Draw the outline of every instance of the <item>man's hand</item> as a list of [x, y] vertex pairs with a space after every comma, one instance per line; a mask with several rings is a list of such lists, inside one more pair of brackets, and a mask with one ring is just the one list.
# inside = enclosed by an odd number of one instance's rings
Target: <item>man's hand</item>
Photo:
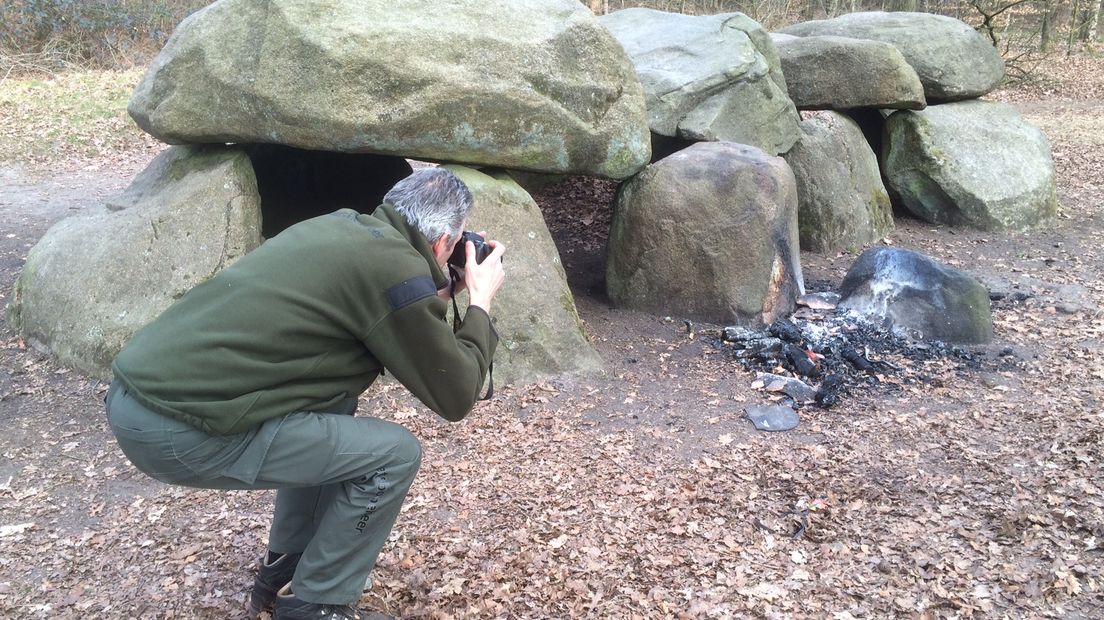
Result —
[[[491, 302], [504, 282], [505, 274], [501, 259], [506, 249], [505, 244], [494, 240], [488, 240], [488, 244], [492, 247], [492, 252], [480, 263], [476, 263], [474, 245], [470, 242], [466, 242], [466, 261], [462, 284], [469, 290], [470, 298], [470, 305], [479, 306], [489, 314], [491, 307]], [[486, 232], [480, 235], [486, 237]]]

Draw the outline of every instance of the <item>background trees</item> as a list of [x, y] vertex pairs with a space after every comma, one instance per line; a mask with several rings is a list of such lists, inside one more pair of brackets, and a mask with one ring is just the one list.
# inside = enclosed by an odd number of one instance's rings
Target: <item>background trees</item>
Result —
[[[992, 40], [1009, 62], [1013, 78], [1031, 73], [1029, 60], [1045, 53], [1070, 53], [1087, 45], [1098, 44], [1104, 34], [1100, 26], [1103, 0], [583, 0], [592, 11], [599, 14], [636, 6], [675, 12], [702, 14], [741, 11], [772, 30], [802, 20], [830, 18], [848, 12], [875, 10], [930, 12], [953, 16], [976, 27]], [[178, 22], [190, 13], [209, 4], [212, 0], [0, 0], [0, 77], [20, 72], [53, 71], [75, 66], [109, 68], [145, 64], [166, 39]]]

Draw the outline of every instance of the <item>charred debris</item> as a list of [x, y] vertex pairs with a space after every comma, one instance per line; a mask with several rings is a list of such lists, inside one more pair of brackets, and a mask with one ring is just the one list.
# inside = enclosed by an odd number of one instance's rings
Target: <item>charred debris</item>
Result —
[[753, 387], [782, 395], [797, 409], [808, 404], [829, 409], [847, 395], [862, 390], [890, 393], [907, 391], [911, 386], [942, 387], [949, 373], [963, 374], [1023, 368], [1023, 364], [1012, 347], [962, 346], [936, 341], [916, 340], [855, 315], [836, 311], [838, 296], [832, 293], [816, 293], [802, 297], [798, 302], [802, 307], [789, 318], [779, 319], [762, 331], [738, 326], [725, 327], [708, 342], [715, 348], [725, 350], [747, 370], [757, 373]]

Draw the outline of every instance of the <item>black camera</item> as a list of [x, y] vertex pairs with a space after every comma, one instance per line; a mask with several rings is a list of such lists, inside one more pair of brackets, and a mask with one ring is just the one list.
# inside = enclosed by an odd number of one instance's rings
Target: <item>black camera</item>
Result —
[[486, 257], [490, 255], [493, 249], [485, 240], [483, 237], [476, 233], [468, 231], [464, 231], [459, 242], [455, 246], [453, 251], [447, 262], [452, 265], [459, 268], [463, 268], [466, 263], [466, 244], [469, 240], [473, 243], [475, 252], [475, 259], [477, 264], [481, 263]]

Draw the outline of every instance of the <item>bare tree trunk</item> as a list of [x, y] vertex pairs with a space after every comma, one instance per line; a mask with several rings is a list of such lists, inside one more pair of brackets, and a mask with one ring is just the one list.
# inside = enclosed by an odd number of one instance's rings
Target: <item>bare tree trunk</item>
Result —
[[917, 0], [892, 0], [890, 3], [890, 11], [904, 11], [913, 12], [917, 11], [917, 7], [918, 3]]
[[800, 18], [802, 21], [806, 21], [820, 19], [823, 17], [822, 13], [827, 13], [827, 6], [820, 0], [810, 0], [801, 3]]
[[1101, 0], [1096, 0], [1088, 4], [1086, 11], [1086, 15], [1085, 26], [1082, 40], [1092, 42], [1099, 40], [1099, 24], [1102, 12], [1104, 9], [1104, 2]]
[[1092, 24], [1093, 37], [1097, 42], [1104, 40], [1104, 29], [1099, 28], [1101, 20], [1104, 20], [1104, 2], [1097, 0], [1097, 9]]
[[1080, 8], [1080, 0], [1072, 0], [1072, 4], [1069, 22], [1069, 31], [1067, 37], [1067, 56], [1071, 54], [1074, 41], [1079, 30]]
[[1055, 0], [1044, 0], [1042, 7], [1042, 20], [1040, 32], [1040, 50], [1044, 52], [1048, 50], [1053, 32], [1054, 24], [1057, 14], [1057, 4]]

